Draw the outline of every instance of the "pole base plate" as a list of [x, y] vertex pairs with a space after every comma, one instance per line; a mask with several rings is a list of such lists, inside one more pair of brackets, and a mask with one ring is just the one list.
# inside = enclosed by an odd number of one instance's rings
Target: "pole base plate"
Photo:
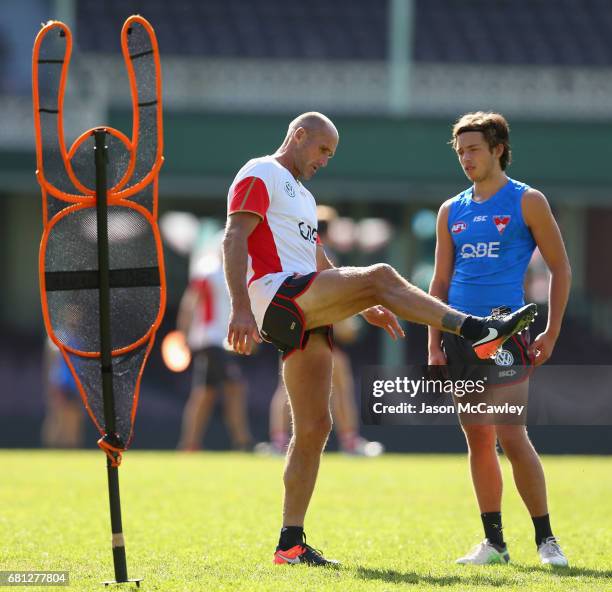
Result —
[[102, 583], [106, 586], [120, 584], [135, 583], [136, 587], [140, 587], [140, 583], [145, 578], [132, 578], [127, 580], [118, 582], [118, 581], [113, 580], [103, 581]]

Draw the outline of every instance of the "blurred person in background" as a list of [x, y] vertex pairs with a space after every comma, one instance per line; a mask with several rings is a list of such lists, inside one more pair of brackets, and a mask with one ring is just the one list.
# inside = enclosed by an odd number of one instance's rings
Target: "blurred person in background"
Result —
[[[450, 365], [451, 372], [471, 372], [470, 366], [485, 365], [501, 367], [495, 385], [495, 401], [527, 401], [529, 384], [529, 365], [541, 365], [550, 357], [559, 334], [570, 290], [571, 272], [562, 237], [547, 200], [541, 192], [508, 177], [505, 171], [511, 160], [508, 123], [501, 114], [478, 112], [465, 114], [454, 124], [451, 142], [464, 172], [473, 185], [441, 206], [438, 216], [435, 267], [429, 293], [465, 313], [476, 315], [494, 314], [499, 309], [518, 310], [524, 303], [525, 274], [536, 245], [550, 271], [548, 321], [546, 328], [530, 345], [528, 329], [510, 339], [491, 359], [483, 360], [475, 356], [469, 342], [429, 327], [428, 361], [430, 365]], [[459, 416], [468, 446], [471, 474], [486, 539], [456, 563], [469, 564], [508, 563], [509, 555], [502, 531], [501, 503], [502, 497], [502, 477], [496, 447], [498, 442], [511, 463], [516, 486], [532, 518], [537, 550], [543, 564], [566, 566], [567, 561], [551, 529], [543, 467], [523, 425], [493, 425], [471, 424]], [[506, 367], [522, 362], [524, 368], [518, 369], [519, 381]]]
[[[334, 324], [334, 339], [331, 399], [330, 399], [334, 430], [337, 436], [340, 451], [348, 455], [374, 457], [382, 454], [386, 448], [380, 442], [370, 441], [360, 435], [358, 413], [355, 398], [355, 391], [351, 361], [347, 353], [340, 348], [337, 344], [351, 344], [356, 338], [358, 331], [355, 318], [349, 318]], [[279, 381], [271, 401], [269, 421], [270, 443], [264, 442], [257, 445], [256, 451], [276, 455], [285, 455], [290, 441], [290, 432], [291, 426], [289, 401], [287, 391], [280, 373]]]
[[338, 132], [332, 121], [321, 113], [309, 112], [299, 116], [290, 123], [284, 140], [274, 154], [251, 159], [239, 170], [228, 191], [228, 214], [224, 242], [225, 274], [231, 297], [231, 311], [228, 329], [228, 342], [235, 351], [249, 355], [254, 345], [264, 338], [283, 352], [283, 378], [289, 395], [293, 424], [293, 434], [289, 445], [284, 476], [285, 491], [282, 528], [273, 560], [275, 564], [305, 563], [320, 566], [335, 564], [305, 542], [304, 519], [314, 490], [322, 453], [331, 429], [330, 400], [332, 373], [332, 324], [360, 313], [369, 324], [382, 328], [394, 339], [406, 337], [396, 316], [471, 338], [478, 355], [486, 357], [533, 320], [536, 305], [529, 305], [512, 314], [497, 318], [482, 318], [458, 312], [409, 283], [389, 265], [381, 263], [367, 267], [334, 267], [327, 257], [317, 233], [316, 201], [304, 184], [334, 156], [339, 140]]
[[181, 300], [177, 320], [177, 329], [183, 336], [192, 354], [192, 388], [183, 413], [181, 433], [178, 449], [185, 451], [201, 450], [204, 435], [219, 393], [224, 392], [224, 415], [234, 449], [246, 451], [252, 449], [252, 439], [248, 423], [246, 395], [246, 386], [235, 354], [227, 350], [224, 344], [230, 309], [229, 298], [223, 272], [222, 256], [218, 239], [215, 248], [202, 250], [194, 254], [190, 271], [190, 282]]
[[[339, 345], [349, 345], [357, 339], [358, 327], [354, 316], [334, 324], [334, 339], [331, 402], [331, 407], [334, 429], [337, 436], [340, 450], [349, 455], [374, 457], [384, 453], [384, 447], [380, 442], [368, 441], [359, 434], [359, 424], [352, 367], [350, 357]], [[287, 392], [281, 374], [279, 374], [279, 381], [270, 404], [269, 429], [271, 443], [261, 442], [256, 449], [260, 452], [285, 456], [290, 439], [290, 412]], [[318, 235], [325, 247], [326, 253], [331, 262], [337, 265], [337, 257], [330, 246], [332, 242], [329, 238], [330, 223], [339, 217], [337, 211], [329, 206], [317, 205]]]
[[45, 346], [43, 365], [44, 383], [46, 398], [46, 412], [41, 431], [42, 446], [53, 448], [77, 448], [83, 445], [83, 405], [76, 382], [60, 351], [51, 340], [47, 338]]

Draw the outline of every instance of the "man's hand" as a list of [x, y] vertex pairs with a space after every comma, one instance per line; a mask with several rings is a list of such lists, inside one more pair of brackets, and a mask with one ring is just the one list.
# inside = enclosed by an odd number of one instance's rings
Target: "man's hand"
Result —
[[232, 311], [230, 316], [227, 340], [232, 349], [236, 352], [242, 354], [250, 355], [253, 347], [254, 342], [261, 343], [262, 341], [257, 328], [256, 322], [250, 307], [244, 307], [236, 308], [232, 307]]
[[537, 336], [535, 340], [530, 345], [528, 349], [528, 353], [530, 357], [534, 361], [534, 365], [538, 366], [546, 362], [552, 354], [556, 343], [557, 337], [545, 331]]
[[430, 348], [428, 352], [428, 366], [435, 366], [439, 368], [429, 368], [429, 378], [434, 379], [447, 379], [450, 377], [449, 370], [447, 367], [447, 359], [443, 350], [439, 347], [437, 348]]
[[382, 306], [378, 305], [365, 310], [361, 314], [363, 317], [369, 324], [383, 328], [391, 337], [394, 341], [400, 337], [404, 338], [405, 334], [396, 317], [394, 314]]
[[428, 353], [428, 365], [433, 366], [443, 365], [447, 365], [447, 359], [445, 354], [442, 349], [431, 349]]

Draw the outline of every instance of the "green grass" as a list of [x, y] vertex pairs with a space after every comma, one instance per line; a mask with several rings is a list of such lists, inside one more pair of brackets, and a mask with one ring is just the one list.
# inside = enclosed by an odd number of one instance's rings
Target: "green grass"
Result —
[[[123, 515], [130, 577], [145, 577], [142, 589], [163, 591], [224, 590], [308, 591], [345, 590], [465, 590], [592, 591], [612, 590], [612, 459], [603, 457], [544, 457], [553, 526], [573, 567], [556, 571], [540, 566], [533, 541], [531, 522], [514, 488], [507, 461], [503, 461], [506, 485], [503, 511], [506, 537], [512, 558], [510, 566], [455, 566], [452, 561], [481, 539], [481, 527], [463, 455], [388, 455], [378, 459], [354, 459], [331, 454], [325, 456], [306, 525], [309, 542], [344, 563], [340, 570], [325, 570], [296, 566], [273, 567], [271, 558], [278, 534], [282, 491], [280, 459], [225, 453], [185, 454], [129, 451], [120, 470]], [[105, 462], [102, 452], [0, 451], [0, 570], [69, 570], [72, 590], [103, 590], [100, 581], [113, 578]]]

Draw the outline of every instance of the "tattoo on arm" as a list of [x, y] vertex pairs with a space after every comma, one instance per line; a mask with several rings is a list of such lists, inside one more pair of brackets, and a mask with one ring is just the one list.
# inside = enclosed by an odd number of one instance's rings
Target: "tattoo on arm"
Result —
[[443, 316], [442, 322], [442, 327], [449, 332], [453, 332], [458, 333], [461, 326], [463, 320], [462, 316], [455, 313], [448, 313]]

